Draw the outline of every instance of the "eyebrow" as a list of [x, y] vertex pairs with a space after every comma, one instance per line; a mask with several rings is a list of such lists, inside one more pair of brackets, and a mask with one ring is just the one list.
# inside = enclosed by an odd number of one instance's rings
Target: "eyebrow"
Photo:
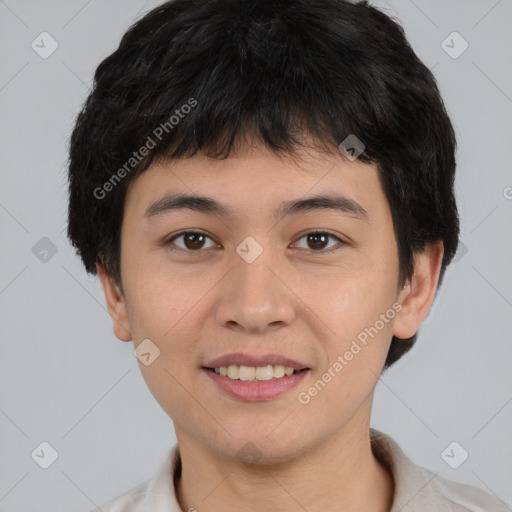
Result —
[[[368, 221], [368, 213], [360, 204], [345, 196], [329, 194], [330, 195], [317, 195], [291, 201], [283, 202], [273, 213], [274, 219], [277, 220], [285, 216], [298, 214], [321, 209], [329, 209], [344, 213], [362, 220]], [[228, 219], [234, 217], [234, 212], [228, 207], [209, 197], [185, 194], [173, 194], [158, 200], [150, 205], [145, 212], [144, 217], [150, 219], [180, 209], [187, 209], [201, 213], [218, 215]]]

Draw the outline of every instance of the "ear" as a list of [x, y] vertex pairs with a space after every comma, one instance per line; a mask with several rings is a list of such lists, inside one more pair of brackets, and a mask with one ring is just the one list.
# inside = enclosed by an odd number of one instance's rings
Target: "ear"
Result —
[[402, 309], [395, 318], [393, 331], [393, 335], [402, 339], [407, 339], [413, 337], [417, 332], [421, 324], [427, 315], [434, 299], [438, 284], [444, 250], [443, 241], [438, 241], [426, 245], [425, 249], [420, 253], [416, 253], [414, 257], [414, 271], [411, 278], [400, 292], [397, 301], [402, 305]]
[[131, 341], [132, 339], [128, 319], [125, 299], [118, 287], [107, 273], [103, 264], [98, 262], [96, 266], [99, 278], [100, 278], [105, 297], [107, 308], [113, 322], [113, 330], [116, 337], [122, 341]]

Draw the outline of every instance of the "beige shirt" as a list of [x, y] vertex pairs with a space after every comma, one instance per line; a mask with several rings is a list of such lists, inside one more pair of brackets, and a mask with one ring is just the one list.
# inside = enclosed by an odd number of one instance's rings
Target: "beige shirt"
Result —
[[[460, 484], [443, 479], [429, 470], [416, 465], [408, 458], [392, 438], [374, 429], [370, 429], [372, 448], [375, 455], [393, 474], [395, 485], [394, 501], [390, 512], [511, 512], [504, 502], [472, 486]], [[109, 501], [101, 506], [101, 512], [183, 512], [177, 501], [173, 482], [176, 474], [181, 471], [181, 462], [178, 447], [176, 443], [167, 455], [156, 476], [152, 479]], [[98, 508], [89, 512], [99, 512]]]

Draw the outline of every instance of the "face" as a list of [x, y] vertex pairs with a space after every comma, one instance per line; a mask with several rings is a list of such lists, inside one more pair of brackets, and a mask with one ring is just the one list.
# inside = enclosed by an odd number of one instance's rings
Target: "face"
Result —
[[[259, 455], [270, 462], [298, 456], [340, 432], [367, 427], [374, 387], [382, 370], [393, 334], [399, 322], [398, 255], [391, 214], [374, 166], [344, 159], [340, 154], [300, 153], [300, 161], [274, 154], [260, 145], [220, 161], [200, 156], [177, 161], [156, 163], [131, 183], [127, 196], [121, 238], [121, 274], [123, 293], [112, 308], [118, 338], [140, 345], [155, 358], [149, 365], [138, 363], [152, 393], [174, 422], [178, 436], [187, 437], [227, 457], [238, 457], [246, 443], [252, 443]], [[200, 196], [203, 200], [176, 200], [177, 195]]]

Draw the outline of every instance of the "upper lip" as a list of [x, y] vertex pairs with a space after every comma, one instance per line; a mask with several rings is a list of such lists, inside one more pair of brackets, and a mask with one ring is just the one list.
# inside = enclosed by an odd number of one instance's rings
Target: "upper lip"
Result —
[[270, 354], [258, 356], [253, 356], [248, 354], [238, 353], [229, 353], [207, 362], [203, 367], [210, 368], [216, 368], [233, 365], [244, 366], [259, 367], [271, 365], [280, 365], [298, 370], [307, 369], [307, 365], [297, 361], [285, 357], [278, 354]]

